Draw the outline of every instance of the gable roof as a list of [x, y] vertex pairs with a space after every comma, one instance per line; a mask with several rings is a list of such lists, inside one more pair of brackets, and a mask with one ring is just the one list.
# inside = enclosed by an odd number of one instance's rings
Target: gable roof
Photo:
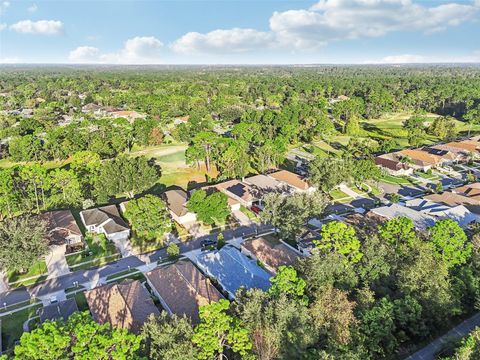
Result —
[[78, 308], [75, 299], [67, 299], [67, 300], [45, 306], [39, 310], [40, 324], [47, 320], [51, 320], [62, 319], [66, 321], [74, 312], [78, 311]]
[[114, 205], [109, 205], [107, 206], [101, 207], [82, 211], [81, 213], [84, 220], [86, 226], [90, 226], [93, 225], [97, 226], [105, 223], [104, 230], [109, 234], [120, 232], [126, 230], [130, 230], [125, 222], [121, 217], [116, 206]]
[[269, 268], [276, 272], [279, 266], [286, 266], [291, 265], [300, 257], [294, 251], [284, 244], [282, 243], [272, 236], [264, 236], [256, 239], [248, 240], [242, 243], [242, 247], [243, 247]]
[[476, 182], [478, 183], [468, 184], [457, 188], [453, 190], [453, 192], [461, 194], [470, 198], [480, 199], [480, 183]]
[[188, 260], [182, 260], [170, 265], [159, 267], [145, 274], [151, 285], [153, 286], [168, 308], [170, 312], [180, 315], [185, 315], [191, 318], [193, 323], [199, 323], [199, 317], [198, 313], [199, 307], [219, 300], [224, 297], [220, 293], [200, 271]]
[[420, 150], [414, 149], [406, 149], [398, 152], [404, 156], [410, 157], [413, 160], [419, 161], [423, 163], [432, 164], [430, 165], [435, 165], [441, 162], [441, 157], [436, 155], [430, 154], [428, 152]]
[[463, 205], [452, 205], [452, 206], [439, 203], [426, 199], [414, 199], [406, 202], [407, 206], [426, 214], [427, 214], [441, 218], [454, 220], [462, 227], [466, 227], [471, 223], [478, 220], [478, 216], [472, 212], [466, 207]]
[[452, 142], [444, 144], [443, 146], [448, 147], [455, 148], [470, 152], [476, 152], [479, 146], [480, 145], [476, 142], [468, 142], [463, 141], [459, 142]]
[[109, 284], [95, 288], [85, 293], [86, 299], [94, 320], [102, 324], [107, 322], [111, 323], [113, 327], [125, 328], [135, 332], [139, 330], [150, 314], [158, 315], [159, 311], [154, 304], [152, 299], [146, 289], [136, 280], [125, 280], [117, 284]]
[[46, 223], [46, 228], [48, 233], [49, 243], [50, 245], [55, 244], [64, 244], [66, 240], [69, 236], [82, 236], [82, 233], [77, 223], [70, 210], [61, 210], [57, 211], [53, 211], [44, 213], [39, 215], [40, 219]]
[[289, 171], [285, 170], [279, 170], [279, 171], [269, 174], [269, 176], [274, 178], [289, 185], [301, 190], [307, 190], [311, 187], [310, 186], [306, 180], [302, 177], [301, 176]]
[[411, 219], [417, 229], [424, 230], [434, 225], [435, 221], [433, 217], [416, 210], [397, 204], [392, 204], [388, 206], [384, 206], [376, 208], [370, 210], [370, 212], [388, 219], [391, 219], [397, 217], [407, 217]]
[[223, 288], [233, 299], [237, 290], [243, 286], [247, 289], [258, 288], [266, 291], [270, 286], [270, 276], [265, 270], [260, 267], [252, 260], [230, 245], [226, 245], [221, 249], [217, 251], [202, 253], [196, 257], [197, 264], [210, 276], [215, 278]]
[[172, 211], [176, 216], [182, 216], [189, 212], [187, 208], [186, 209], [186, 205], [188, 198], [187, 194], [184, 190], [178, 189], [173, 190], [169, 190], [164, 192], [166, 202], [168, 209]]
[[441, 194], [432, 194], [424, 197], [425, 199], [446, 204], [451, 206], [460, 205], [464, 205], [468, 209], [476, 214], [480, 214], [480, 199], [472, 198], [465, 196], [461, 194], [450, 192], [444, 192]]

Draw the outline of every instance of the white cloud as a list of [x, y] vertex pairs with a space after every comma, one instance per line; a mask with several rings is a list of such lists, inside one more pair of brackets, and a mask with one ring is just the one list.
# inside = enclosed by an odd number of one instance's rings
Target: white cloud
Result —
[[20, 61], [21, 60], [17, 57], [0, 57], [0, 64], [10, 64], [19, 63]]
[[173, 50], [179, 53], [221, 53], [226, 51], [236, 53], [240, 53], [268, 46], [269, 43], [272, 43], [273, 37], [271, 33], [258, 31], [253, 29], [246, 29], [234, 28], [227, 30], [215, 30], [205, 34], [194, 32], [190, 32], [184, 35], [172, 44]]
[[19, 33], [26, 34], [34, 34], [51, 35], [55, 35], [62, 34], [64, 29], [63, 23], [61, 21], [51, 20], [41, 20], [37, 21], [27, 20], [22, 20], [10, 26], [10, 30], [11, 29]]
[[253, 29], [219, 29], [204, 34], [195, 32], [185, 34], [172, 44], [173, 51], [184, 53], [222, 53], [243, 52], [259, 48], [272, 48], [283, 47], [291, 49], [311, 50], [322, 46], [332, 41], [370, 37], [380, 37], [392, 32], [407, 31], [415, 31], [427, 34], [444, 30], [448, 27], [458, 25], [473, 18], [480, 9], [476, 4], [480, 4], [480, 0], [475, 0], [465, 4], [449, 3], [429, 7], [415, 3], [411, 0], [321, 0], [309, 9], [299, 9], [273, 13], [269, 20], [270, 31], [264, 32]]
[[1, 31], [7, 28], [7, 24], [5, 23], [0, 23], [0, 31]]
[[364, 63], [371, 64], [403, 64], [426, 63], [476, 63], [480, 62], [480, 51], [475, 51], [471, 54], [465, 55], [443, 56], [429, 56], [409, 54], [393, 55], [387, 56], [377, 60], [369, 60]]
[[4, 13], [7, 9], [8, 8], [10, 7], [10, 2], [8, 1], [4, 1], [0, 3], [0, 14]]
[[69, 53], [69, 60], [75, 63], [82, 63], [97, 62], [100, 54], [100, 50], [98, 48], [89, 46], [80, 46], [73, 50]]
[[38, 10], [38, 6], [36, 4], [32, 4], [31, 6], [27, 8], [28, 12], [33, 13], [37, 11]]
[[69, 61], [76, 63], [97, 63], [120, 64], [155, 64], [161, 62], [161, 48], [163, 47], [163, 43], [155, 37], [149, 36], [151, 37], [136, 37], [129, 39], [124, 43], [124, 47], [117, 52], [109, 53], [101, 53], [100, 49], [90, 46], [80, 46], [73, 50], [69, 54]]

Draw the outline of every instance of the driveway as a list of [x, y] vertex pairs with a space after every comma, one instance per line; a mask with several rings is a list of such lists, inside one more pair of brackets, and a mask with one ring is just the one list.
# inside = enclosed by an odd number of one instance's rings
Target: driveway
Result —
[[48, 271], [48, 279], [58, 277], [70, 273], [69, 267], [66, 261], [65, 254], [65, 247], [59, 246], [51, 249], [50, 254], [46, 255], [45, 259]]
[[241, 211], [239, 210], [235, 210], [237, 211], [233, 211], [232, 214], [237, 220], [240, 224], [241, 225], [247, 226], [251, 225], [252, 221], [250, 220], [248, 216]]

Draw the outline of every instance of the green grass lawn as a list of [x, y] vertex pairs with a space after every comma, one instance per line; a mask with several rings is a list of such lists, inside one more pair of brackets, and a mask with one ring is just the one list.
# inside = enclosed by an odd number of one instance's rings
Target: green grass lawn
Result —
[[382, 175], [380, 179], [378, 180], [388, 183], [398, 185], [410, 185], [413, 183], [403, 177], [396, 176], [390, 175]]
[[3, 350], [11, 349], [14, 345], [15, 341], [19, 340], [23, 332], [23, 323], [28, 319], [32, 317], [36, 316], [36, 310], [42, 306], [40, 303], [40, 305], [34, 306], [30, 308], [13, 313], [10, 315], [3, 316], [1, 319], [2, 324], [1, 325], [2, 329], [1, 334], [2, 338]]
[[[87, 261], [101, 259], [107, 256], [118, 254], [118, 251], [113, 243], [113, 242], [108, 241], [104, 235], [88, 234], [85, 236], [85, 240], [88, 245], [88, 249], [81, 252], [69, 255], [66, 256], [67, 263], [70, 267]], [[111, 261], [116, 260], [113, 256]], [[93, 254], [89, 255], [90, 251]]]
[[339, 199], [347, 198], [350, 199], [349, 195], [348, 195], [340, 190], [338, 189], [334, 189], [330, 191], [329, 194], [332, 198], [335, 201]]
[[24, 281], [26, 279], [34, 277], [37, 278], [48, 274], [47, 266], [44, 260], [42, 259], [33, 264], [26, 272], [22, 273], [16, 271], [8, 272], [7, 277], [9, 283], [20, 282]]
[[74, 298], [78, 307], [79, 311], [85, 311], [89, 310], [88, 304], [86, 300], [85, 293], [82, 291], [81, 291], [74, 294], [69, 294], [68, 293], [67, 298]]
[[241, 204], [240, 211], [243, 213], [251, 220], [254, 221], [258, 220], [258, 217], [254, 212], [242, 205]]
[[130, 239], [130, 243], [133, 248], [135, 253], [139, 254], [155, 250], [161, 248], [165, 247], [165, 241], [166, 241], [165, 237], [163, 237], [159, 239], [147, 240], [140, 238], [134, 234]]
[[430, 174], [420, 171], [418, 171], [414, 174], [422, 178], [429, 180], [437, 180], [440, 178], [436, 175], [432, 174]]

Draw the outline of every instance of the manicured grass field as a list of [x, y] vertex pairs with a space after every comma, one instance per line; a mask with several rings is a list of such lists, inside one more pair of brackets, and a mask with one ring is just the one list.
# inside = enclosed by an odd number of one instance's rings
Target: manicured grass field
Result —
[[43, 275], [47, 275], [48, 270], [45, 261], [42, 259], [33, 264], [25, 273], [21, 273], [16, 271], [8, 272], [7, 277], [9, 283], [20, 282], [26, 281], [26, 279], [34, 277], [38, 278]]
[[433, 174], [429, 174], [421, 171], [419, 171], [414, 174], [425, 179], [430, 180], [438, 180], [439, 178], [439, 177]]

